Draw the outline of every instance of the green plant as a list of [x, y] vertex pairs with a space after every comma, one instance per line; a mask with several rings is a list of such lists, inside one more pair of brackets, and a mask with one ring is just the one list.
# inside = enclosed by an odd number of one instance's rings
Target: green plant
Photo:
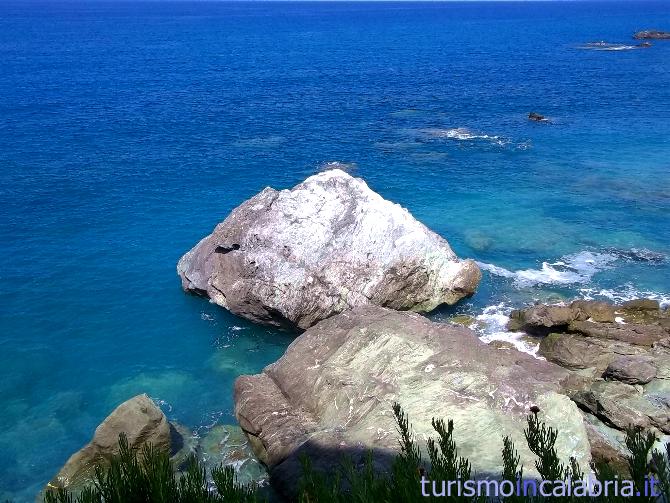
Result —
[[[459, 454], [454, 436], [454, 421], [432, 420], [432, 426], [438, 436], [427, 441], [428, 459], [424, 461], [421, 450], [415, 440], [408, 417], [398, 404], [394, 404], [393, 411], [397, 427], [400, 449], [387, 472], [377, 470], [372, 451], [366, 452], [363, 461], [357, 464], [351, 459], [344, 459], [341, 468], [327, 475], [315, 470], [309, 457], [302, 457], [302, 477], [298, 487], [297, 503], [410, 503], [426, 500], [444, 500], [439, 486], [432, 496], [433, 487], [423, 487], [422, 480], [443, 482], [460, 481], [474, 481], [470, 461]], [[191, 458], [184, 473], [177, 475], [167, 453], [146, 446], [139, 452], [130, 448], [124, 435], [119, 437], [119, 453], [106, 465], [96, 466], [93, 483], [76, 496], [64, 489], [49, 491], [44, 498], [46, 503], [254, 503], [261, 499], [256, 487], [238, 484], [233, 467], [217, 467], [211, 473], [212, 486], [208, 482], [205, 469], [195, 458]], [[658, 488], [666, 497], [670, 496], [670, 444], [666, 445], [666, 453], [651, 450], [657, 437], [636, 427], [627, 431], [626, 444], [631, 454], [626, 458], [635, 490], [643, 492], [649, 474], [654, 474], [658, 480]], [[556, 453], [557, 430], [545, 425], [535, 412], [528, 416], [525, 437], [529, 448], [537, 457], [535, 465], [542, 479], [548, 481], [580, 481], [583, 477], [583, 472], [573, 457], [564, 465]], [[523, 478], [524, 471], [519, 454], [511, 438], [504, 436], [502, 444], [503, 468], [499, 479], [515, 484]], [[620, 476], [607, 465], [594, 466], [594, 472], [602, 483], [615, 480]], [[544, 501], [540, 496], [513, 495], [503, 499], [510, 503], [529, 501], [536, 503]], [[462, 495], [457, 497], [452, 494], [447, 500], [473, 503], [485, 501], [483, 497]], [[591, 498], [596, 503], [605, 502], [616, 503], [627, 498], [610, 494]], [[566, 496], [559, 498], [547, 498], [547, 501], [576, 501], [584, 498]], [[651, 497], [641, 496], [635, 500], [654, 501]], [[422, 496], [423, 489], [428, 489], [428, 496]]]
[[50, 490], [45, 493], [45, 503], [217, 503], [221, 502], [242, 503], [252, 503], [258, 501], [255, 487], [242, 485], [237, 482], [234, 470], [230, 467], [220, 467], [212, 470], [212, 477], [216, 491], [210, 490], [207, 482], [205, 469], [193, 456], [188, 460], [186, 471], [180, 475], [176, 473], [168, 454], [147, 445], [139, 453], [130, 447], [124, 434], [119, 436], [119, 454], [112, 457], [108, 465], [99, 464], [95, 469], [95, 475], [92, 484], [84, 488], [76, 497], [67, 489]]

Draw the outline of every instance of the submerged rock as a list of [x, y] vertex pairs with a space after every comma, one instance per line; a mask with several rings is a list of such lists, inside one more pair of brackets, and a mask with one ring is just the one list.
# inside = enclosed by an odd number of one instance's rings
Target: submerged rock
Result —
[[318, 470], [332, 471], [346, 454], [359, 462], [366, 449], [373, 449], [377, 469], [387, 469], [398, 448], [398, 439], [391, 406], [397, 401], [408, 415], [420, 444], [426, 441], [426, 435], [435, 435], [430, 423], [433, 417], [454, 420], [456, 441], [461, 454], [470, 458], [477, 476], [499, 476], [502, 468], [501, 450], [503, 436], [508, 435], [514, 440], [528, 475], [533, 476], [535, 456], [528, 449], [523, 432], [529, 412], [539, 406], [541, 418], [560, 432], [557, 447], [562, 460], [574, 455], [582, 467], [588, 467], [590, 453], [586, 430], [578, 407], [563, 393], [563, 383], [570, 374], [558, 366], [522, 353], [507, 345], [486, 345], [470, 329], [450, 324], [434, 323], [415, 313], [403, 313], [369, 305], [354, 309], [320, 322], [297, 338], [278, 361], [266, 367], [262, 374], [239, 377], [235, 384], [235, 413], [259, 457], [269, 466], [273, 482], [284, 494], [292, 494], [300, 473], [300, 456], [307, 453]]
[[95, 465], [107, 462], [118, 453], [119, 434], [125, 433], [130, 447], [137, 449], [149, 444], [160, 450], [171, 450], [173, 442], [173, 437], [176, 433], [161, 410], [145, 393], [134, 397], [120, 405], [97, 427], [93, 438], [90, 443], [71, 456], [55, 477], [48, 483], [47, 488], [61, 488], [76, 489], [80, 488], [90, 480], [94, 474]]
[[661, 40], [663, 39], [670, 40], [670, 32], [661, 31], [657, 30], [645, 30], [636, 32], [633, 36], [634, 39], [650, 39]]
[[185, 290], [204, 295], [233, 313], [259, 323], [305, 329], [323, 319], [361, 305], [374, 304], [401, 310], [429, 311], [442, 304], [451, 304], [474, 293], [482, 275], [475, 262], [458, 258], [445, 240], [414, 219], [407, 210], [384, 199], [368, 187], [364, 181], [336, 169], [314, 175], [292, 189], [279, 191], [267, 188], [235, 209], [215, 230], [180, 259], [177, 269]]
[[263, 465], [256, 459], [247, 438], [239, 426], [235, 425], [216, 425], [200, 441], [197, 448], [198, 457], [203, 460], [205, 466], [211, 473], [212, 469], [221, 465], [234, 467], [239, 482], [243, 484], [263, 484], [267, 478], [267, 472]]

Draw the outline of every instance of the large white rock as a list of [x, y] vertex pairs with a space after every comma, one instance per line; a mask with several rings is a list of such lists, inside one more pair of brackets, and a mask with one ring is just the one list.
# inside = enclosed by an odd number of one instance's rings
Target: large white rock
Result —
[[279, 191], [267, 188], [235, 209], [215, 230], [180, 259], [177, 269], [185, 290], [205, 295], [232, 312], [256, 322], [305, 329], [330, 316], [361, 305], [374, 304], [400, 310], [429, 311], [442, 304], [452, 304], [474, 292], [481, 277], [480, 270], [472, 260], [460, 260], [444, 239], [419, 222], [404, 208], [386, 200], [370, 189], [364, 181], [335, 168], [312, 176], [292, 189]]

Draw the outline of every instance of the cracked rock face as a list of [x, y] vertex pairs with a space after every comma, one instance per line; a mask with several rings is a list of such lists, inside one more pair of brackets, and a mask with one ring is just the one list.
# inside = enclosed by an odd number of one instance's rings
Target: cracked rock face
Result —
[[309, 455], [316, 469], [329, 471], [340, 465], [343, 454], [359, 461], [365, 449], [373, 449], [377, 468], [386, 468], [399, 446], [391, 405], [397, 401], [408, 415], [419, 443], [425, 445], [426, 435], [435, 436], [431, 423], [432, 417], [455, 421], [454, 437], [461, 455], [469, 457], [478, 476], [499, 475], [502, 468], [501, 452], [503, 437], [508, 434], [516, 444], [527, 476], [535, 476], [534, 457], [527, 447], [523, 431], [531, 406], [539, 406], [541, 420], [560, 430], [557, 447], [562, 460], [574, 456], [583, 468], [588, 469], [590, 452], [586, 429], [579, 409], [562, 391], [569, 372], [552, 363], [536, 359], [513, 348], [484, 344], [469, 328], [432, 322], [415, 313], [400, 312], [369, 305], [348, 311], [318, 323], [296, 339], [281, 358], [258, 375], [240, 377], [235, 384], [235, 414], [250, 439], [256, 454], [269, 466], [274, 486], [289, 496], [301, 472], [299, 458], [304, 453]]
[[481, 278], [480, 270], [472, 260], [459, 260], [446, 241], [412, 217], [407, 210], [382, 198], [362, 181], [336, 169], [314, 175], [292, 189], [279, 191], [267, 188], [235, 209], [215, 230], [181, 258], [177, 268], [185, 290], [204, 295], [238, 315], [259, 323], [305, 329], [330, 316], [362, 305], [373, 304], [400, 310], [429, 311], [442, 304], [452, 304], [474, 292]]
[[[661, 309], [658, 302], [650, 299], [639, 299], [618, 305], [589, 301], [577, 301], [565, 306], [536, 305], [513, 313], [508, 328], [543, 336], [539, 346], [539, 354], [548, 360], [570, 370], [581, 378], [581, 383], [575, 380], [568, 394], [591, 419], [601, 432], [609, 430], [622, 434], [627, 427], [638, 426], [652, 431], [662, 438], [670, 433], [670, 310]], [[624, 464], [626, 452], [621, 450], [620, 443], [610, 435], [601, 435], [597, 441], [600, 461], [609, 462], [613, 452], [618, 452], [618, 465]]]

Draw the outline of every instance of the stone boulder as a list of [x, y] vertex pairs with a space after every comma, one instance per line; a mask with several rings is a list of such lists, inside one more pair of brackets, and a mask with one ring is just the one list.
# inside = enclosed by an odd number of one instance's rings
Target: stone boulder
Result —
[[429, 311], [443, 304], [452, 304], [474, 292], [481, 278], [481, 272], [474, 261], [459, 259], [444, 239], [413, 218], [407, 210], [382, 198], [362, 181], [336, 168], [313, 176], [291, 189], [279, 191], [267, 188], [238, 207], [206, 237], [180, 259], [177, 269], [185, 290], [203, 295], [235, 314], [260, 323], [303, 330], [323, 319], [358, 306], [373, 304], [400, 310]]
[[92, 441], [79, 451], [72, 455], [54, 478], [48, 483], [47, 488], [58, 488], [79, 489], [93, 477], [95, 465], [107, 462], [113, 455], [118, 454], [118, 443], [120, 433], [126, 433], [129, 445], [134, 448], [140, 448], [147, 444], [151, 444], [158, 449], [170, 451], [173, 443], [172, 438], [175, 433], [166, 417], [160, 409], [145, 393], [134, 397], [118, 406], [96, 429]]
[[620, 356], [609, 364], [604, 373], [603, 377], [623, 382], [631, 385], [638, 384], [646, 384], [656, 377], [658, 370], [653, 364], [653, 358], [645, 356]]
[[523, 432], [530, 409], [539, 406], [541, 419], [560, 431], [557, 447], [562, 460], [574, 455], [583, 468], [588, 468], [590, 453], [586, 429], [577, 406], [563, 393], [563, 382], [570, 379], [569, 372], [551, 363], [534, 358], [507, 345], [487, 345], [466, 327], [432, 322], [416, 313], [400, 312], [370, 305], [345, 312], [318, 323], [297, 338], [278, 361], [266, 367], [261, 374], [237, 378], [235, 385], [235, 413], [256, 453], [269, 467], [273, 483], [285, 494], [292, 495], [300, 473], [299, 456], [307, 453], [318, 470], [331, 471], [340, 464], [343, 454], [359, 461], [366, 449], [373, 449], [376, 468], [388, 469], [390, 461], [398, 449], [398, 438], [391, 405], [397, 401], [408, 414], [417, 438], [421, 444], [434, 432], [430, 424], [433, 417], [454, 420], [456, 441], [461, 454], [469, 458], [478, 477], [499, 475], [502, 468], [501, 452], [503, 436], [508, 435], [514, 440], [527, 476], [535, 476], [535, 458], [527, 447]]
[[600, 376], [614, 360], [624, 355], [642, 355], [647, 353], [644, 349], [624, 343], [620, 343], [594, 338], [589, 338], [579, 334], [552, 333], [541, 339], [539, 346], [539, 354], [548, 360], [570, 370], [590, 369], [594, 377]]
[[516, 310], [511, 313], [507, 329], [515, 331], [522, 330], [532, 334], [545, 335], [558, 329], [564, 329], [571, 323], [579, 321], [610, 322], [615, 322], [615, 310], [613, 306], [604, 302], [592, 301], [575, 301], [568, 305], [537, 305], [521, 310]]

